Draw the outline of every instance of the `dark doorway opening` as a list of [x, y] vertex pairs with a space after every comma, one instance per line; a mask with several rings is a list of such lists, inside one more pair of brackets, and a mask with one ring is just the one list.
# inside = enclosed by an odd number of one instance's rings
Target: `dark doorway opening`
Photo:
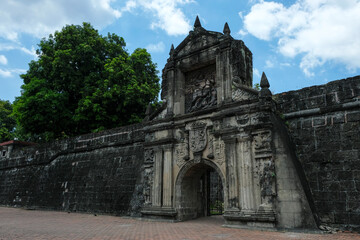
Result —
[[209, 205], [210, 203], [209, 210], [209, 215], [221, 215], [223, 214], [224, 206], [224, 201], [223, 190], [222, 181], [218, 173], [214, 170], [210, 171], [208, 175], [209, 179], [209, 191], [208, 189], [209, 195]]
[[215, 215], [222, 215], [223, 211], [223, 204], [224, 200], [222, 179], [214, 167], [208, 165], [203, 163], [199, 163], [189, 168], [184, 174], [178, 185], [178, 190], [177, 194], [179, 194], [178, 203], [179, 203], [177, 207], [179, 220], [185, 220], [194, 219], [200, 217]]

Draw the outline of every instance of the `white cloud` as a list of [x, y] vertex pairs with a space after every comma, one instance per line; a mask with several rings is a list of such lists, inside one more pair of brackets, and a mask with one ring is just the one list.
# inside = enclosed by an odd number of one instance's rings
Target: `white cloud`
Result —
[[265, 68], [273, 68], [274, 66], [274, 62], [270, 60], [266, 60], [265, 64]]
[[239, 30], [238, 34], [243, 37], [244, 35], [245, 37], [248, 33], [242, 29], [240, 30]]
[[298, 0], [292, 5], [286, 8], [283, 4], [272, 1], [268, 2], [262, 1], [254, 5], [251, 9], [250, 13], [244, 17], [244, 28], [241, 32], [247, 32], [260, 39], [268, 41], [273, 40], [277, 40], [279, 53], [289, 57], [302, 56], [300, 67], [307, 76], [313, 76], [313, 69], [324, 64], [325, 62], [330, 61], [344, 64], [349, 70], [360, 69], [360, 30], [360, 0]]
[[151, 13], [155, 17], [149, 26], [153, 29], [159, 28], [165, 31], [169, 35], [183, 35], [188, 33], [191, 28], [189, 21], [184, 14], [180, 8], [181, 4], [182, 5], [188, 4], [193, 2], [193, 0], [134, 0], [130, 0], [126, 2], [126, 6], [121, 10], [126, 11], [132, 11], [135, 7], [139, 7], [145, 11]]
[[11, 77], [12, 75], [10, 71], [6, 70], [4, 70], [0, 69], [0, 76], [7, 78], [5, 77]]
[[8, 61], [7, 59], [4, 55], [0, 55], [0, 64], [5, 65], [7, 65]]
[[117, 18], [121, 17], [121, 12], [112, 8], [110, 4], [113, 0], [78, 0], [74, 1], [70, 0], [53, 1], [45, 0], [34, 0], [30, 1], [26, 0], [11, 0], [13, 1], [0, 0], [1, 9], [0, 10], [1, 21], [0, 30], [0, 37], [16, 42], [19, 38], [19, 34], [26, 33], [40, 38], [45, 37], [57, 30], [61, 30], [61, 28], [67, 24], [80, 24], [83, 22], [90, 22], [97, 27], [102, 27], [113, 22]]
[[23, 46], [18, 43], [0, 43], [0, 51], [5, 51], [18, 50], [29, 55], [34, 56], [32, 57], [37, 58], [36, 51], [34, 47], [33, 47], [30, 49], [27, 48]]
[[125, 7], [124, 6], [121, 10], [121, 12], [130, 12], [135, 8], [137, 7], [137, 2], [134, 0], [129, 0], [128, 2], [127, 0]]
[[149, 44], [146, 48], [149, 52], [153, 53], [158, 52], [164, 52], [165, 48], [165, 45], [162, 41], [156, 44]]
[[260, 73], [258, 69], [257, 68], [253, 68], [253, 74], [256, 78], [260, 78]]
[[13, 74], [22, 74], [26, 72], [26, 70], [22, 69], [0, 69], [0, 76], [4, 77], [5, 78], [13, 77]]

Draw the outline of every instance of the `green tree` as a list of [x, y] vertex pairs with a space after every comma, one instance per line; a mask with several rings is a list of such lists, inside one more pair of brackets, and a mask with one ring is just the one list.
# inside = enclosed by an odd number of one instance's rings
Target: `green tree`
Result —
[[0, 100], [0, 143], [3, 142], [8, 141], [13, 139], [13, 134], [16, 123], [15, 119], [12, 115], [12, 109], [13, 111], [12, 104], [8, 101]]
[[160, 88], [156, 65], [152, 62], [150, 54], [144, 49], [136, 49], [131, 55], [126, 51], [124, 39], [114, 34], [108, 34], [105, 38], [87, 22], [80, 26], [68, 25], [47, 39], [42, 39], [37, 50], [38, 60], [30, 62], [29, 69], [26, 74], [21, 75], [24, 81], [22, 88], [22, 95], [14, 101], [14, 111], [18, 124], [24, 133], [31, 134], [34, 140], [41, 140], [45, 141], [66, 136], [72, 136], [89, 132], [112, 128], [142, 121], [149, 102], [156, 102]]

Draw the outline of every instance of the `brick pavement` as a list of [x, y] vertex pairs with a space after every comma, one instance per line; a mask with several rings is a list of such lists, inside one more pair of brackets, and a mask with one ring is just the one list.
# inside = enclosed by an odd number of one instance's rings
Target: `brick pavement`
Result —
[[147, 221], [121, 217], [100, 215], [96, 216], [89, 214], [72, 213], [48, 211], [32, 211], [20, 209], [0, 207], [0, 240], [17, 239], [29, 239], [33, 240], [38, 239], [99, 239], [103, 240], [108, 239], [145, 240], [173, 240], [224, 239], [228, 240], [233, 239], [255, 240], [270, 239], [278, 240], [299, 239], [323, 239], [329, 240], [342, 239], [346, 240], [355, 239], [360, 239], [360, 234], [352, 233], [318, 234], [291, 232], [276, 232], [227, 228], [221, 227], [223, 220], [221, 217], [214, 217], [202, 218], [190, 221], [175, 223]]

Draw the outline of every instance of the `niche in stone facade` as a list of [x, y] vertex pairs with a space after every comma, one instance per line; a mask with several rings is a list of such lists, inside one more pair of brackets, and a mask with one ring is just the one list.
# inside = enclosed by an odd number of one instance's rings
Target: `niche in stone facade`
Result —
[[208, 108], [214, 106], [216, 106], [217, 102], [216, 81], [216, 64], [211, 65], [195, 70], [185, 73], [185, 84], [186, 88], [185, 95], [185, 108], [187, 114], [191, 112]]

